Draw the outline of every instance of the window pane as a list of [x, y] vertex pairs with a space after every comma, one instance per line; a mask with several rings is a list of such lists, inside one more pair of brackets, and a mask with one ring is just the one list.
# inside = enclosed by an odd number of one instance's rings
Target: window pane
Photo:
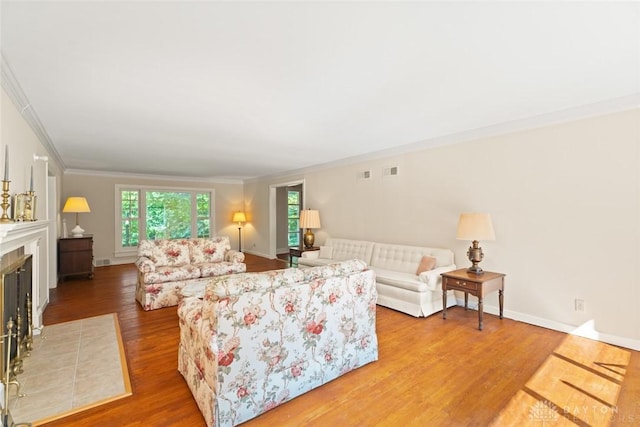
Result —
[[300, 245], [299, 238], [299, 233], [297, 232], [295, 233], [288, 233], [288, 246], [298, 246]]
[[187, 238], [191, 238], [191, 194], [183, 192], [172, 192], [148, 191], [146, 194], [147, 210], [146, 215], [147, 237], [150, 239], [166, 239]]
[[288, 232], [293, 232], [298, 233], [299, 231], [299, 220], [297, 219], [289, 219], [288, 222]]
[[138, 220], [123, 220], [122, 223], [122, 243], [121, 243], [123, 247], [134, 247], [138, 245], [139, 241], [139, 224]]
[[300, 194], [298, 191], [289, 191], [288, 194], [288, 204], [290, 205], [294, 205], [292, 204], [298, 205], [300, 204], [299, 200]]
[[299, 214], [300, 210], [299, 205], [288, 205], [288, 218], [299, 218], [300, 215]]
[[198, 218], [203, 217], [210, 218], [210, 193], [197, 193], [197, 214]]
[[197, 233], [197, 237], [210, 237], [210, 222], [208, 218], [206, 219], [198, 219], [197, 222], [197, 226], [198, 228]]

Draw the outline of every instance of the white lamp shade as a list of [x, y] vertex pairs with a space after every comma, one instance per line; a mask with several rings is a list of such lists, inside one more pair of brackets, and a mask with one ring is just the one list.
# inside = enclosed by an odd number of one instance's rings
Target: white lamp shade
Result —
[[462, 213], [459, 219], [456, 238], [460, 240], [467, 240], [471, 241], [476, 240], [480, 241], [495, 240], [495, 235], [490, 215], [486, 213]]
[[319, 211], [315, 210], [311, 210], [307, 209], [300, 212], [300, 228], [308, 228], [306, 229], [320, 228], [321, 226], [319, 215]]
[[63, 208], [63, 213], [87, 213], [91, 212], [87, 201], [85, 197], [69, 197], [66, 202]]
[[233, 213], [232, 223], [233, 222], [238, 222], [236, 223], [246, 222], [246, 216], [244, 212], [240, 211]]

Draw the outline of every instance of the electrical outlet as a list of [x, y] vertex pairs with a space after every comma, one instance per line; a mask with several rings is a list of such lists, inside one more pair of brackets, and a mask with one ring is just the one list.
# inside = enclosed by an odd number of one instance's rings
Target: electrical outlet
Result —
[[575, 299], [575, 311], [578, 312], [583, 312], [585, 311], [585, 307], [584, 300], [580, 299]]

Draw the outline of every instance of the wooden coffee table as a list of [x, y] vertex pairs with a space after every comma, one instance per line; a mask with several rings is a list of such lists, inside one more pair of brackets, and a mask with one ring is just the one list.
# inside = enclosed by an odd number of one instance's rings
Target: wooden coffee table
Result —
[[447, 307], [446, 301], [448, 290], [456, 290], [465, 292], [465, 310], [468, 310], [468, 294], [478, 297], [478, 314], [479, 330], [483, 330], [483, 299], [485, 294], [497, 290], [499, 294], [499, 315], [501, 320], [503, 317], [503, 300], [504, 280], [505, 274], [485, 271], [483, 274], [478, 275], [473, 273], [469, 273], [466, 268], [457, 270], [441, 274], [442, 278], [443, 304], [443, 319], [446, 319]]

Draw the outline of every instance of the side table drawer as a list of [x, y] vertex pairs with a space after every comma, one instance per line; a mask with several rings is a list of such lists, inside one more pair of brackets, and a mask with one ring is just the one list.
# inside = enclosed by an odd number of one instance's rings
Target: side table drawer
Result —
[[64, 252], [83, 251], [92, 251], [92, 239], [86, 238], [77, 238], [75, 239], [67, 239], [60, 241], [60, 250]]
[[448, 278], [446, 283], [448, 288], [456, 288], [460, 290], [477, 291], [478, 289], [478, 284], [474, 282], [467, 281], [458, 279], [452, 279]]

